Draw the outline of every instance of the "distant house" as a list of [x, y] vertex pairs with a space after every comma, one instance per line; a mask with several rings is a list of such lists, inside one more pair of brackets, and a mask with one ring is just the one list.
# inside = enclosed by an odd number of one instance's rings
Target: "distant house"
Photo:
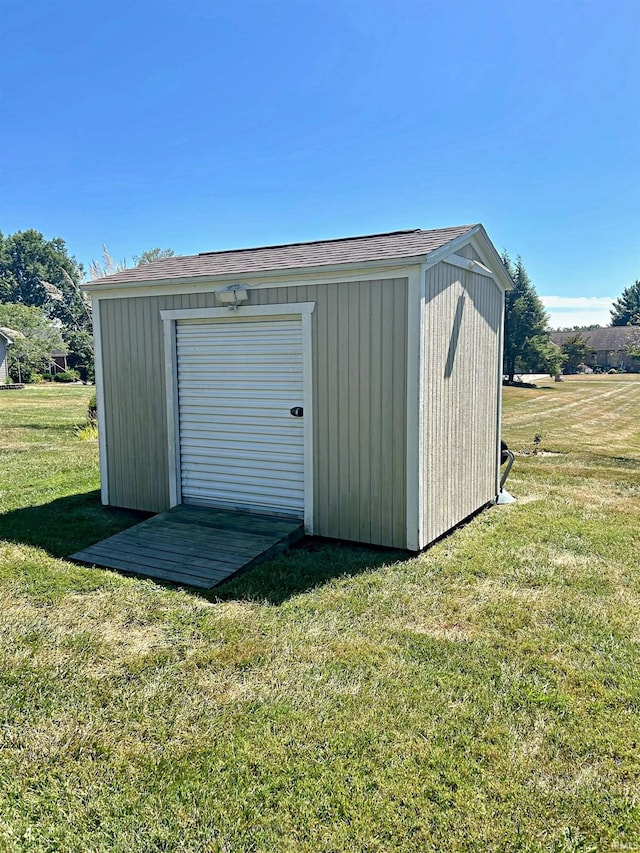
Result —
[[578, 334], [586, 340], [592, 351], [585, 360], [586, 365], [593, 369], [600, 369], [604, 371], [614, 368], [622, 368], [626, 370], [640, 370], [640, 360], [630, 355], [628, 351], [628, 344], [635, 343], [640, 347], [640, 327], [632, 326], [612, 326], [592, 330], [576, 331], [556, 331], [551, 333], [551, 340], [559, 346], [563, 345], [568, 339]]
[[59, 349], [51, 350], [50, 357], [50, 368], [52, 374], [67, 370], [67, 362], [68, 352]]
[[7, 347], [13, 343], [12, 339], [9, 335], [9, 329], [0, 328], [0, 384], [5, 384], [8, 376], [7, 355]]

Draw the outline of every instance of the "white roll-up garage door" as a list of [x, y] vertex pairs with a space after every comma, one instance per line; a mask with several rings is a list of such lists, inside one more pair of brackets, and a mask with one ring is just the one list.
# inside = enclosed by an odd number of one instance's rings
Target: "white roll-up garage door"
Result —
[[265, 320], [178, 322], [176, 326], [180, 463], [182, 499], [184, 503], [212, 505], [304, 516], [304, 434], [302, 417], [292, 417], [291, 408], [303, 406], [302, 322], [300, 318]]

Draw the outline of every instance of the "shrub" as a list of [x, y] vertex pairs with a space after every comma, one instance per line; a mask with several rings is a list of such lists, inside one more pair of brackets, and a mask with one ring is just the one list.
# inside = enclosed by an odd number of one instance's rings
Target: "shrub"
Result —
[[75, 437], [81, 441], [94, 440], [98, 439], [98, 427], [96, 421], [90, 421], [86, 424], [77, 426], [74, 431]]
[[88, 404], [87, 417], [89, 424], [93, 423], [97, 423], [97, 406], [96, 393], [94, 392], [91, 397]]
[[47, 382], [51, 382], [53, 379], [53, 374], [49, 372], [43, 372], [41, 376], [42, 380]]
[[54, 381], [64, 383], [68, 383], [77, 381], [79, 379], [79, 375], [76, 370], [58, 371], [53, 377]]

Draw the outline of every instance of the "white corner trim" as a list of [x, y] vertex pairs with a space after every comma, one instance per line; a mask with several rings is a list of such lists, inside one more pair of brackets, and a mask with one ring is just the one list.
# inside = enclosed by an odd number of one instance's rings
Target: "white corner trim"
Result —
[[233, 311], [226, 308], [181, 309], [161, 311], [160, 315], [163, 322], [164, 334], [166, 401], [168, 440], [169, 485], [170, 507], [181, 503], [181, 479], [176, 336], [176, 321], [210, 320], [214, 322], [236, 321], [257, 319], [261, 317], [296, 316], [301, 317], [303, 342], [304, 472], [304, 525], [306, 534], [314, 534], [314, 465], [313, 360], [312, 317], [316, 302], [305, 302], [254, 306], [242, 306]]
[[94, 361], [96, 401], [98, 424], [99, 463], [101, 492], [101, 501], [104, 506], [109, 504], [109, 493], [108, 470], [106, 424], [106, 415], [103, 366], [103, 354], [101, 326], [100, 303], [96, 296], [92, 296], [92, 315], [94, 346]]
[[206, 308], [161, 310], [160, 315], [162, 320], [200, 320], [213, 319], [220, 320], [224, 319], [234, 321], [249, 317], [297, 315], [312, 314], [315, 308], [315, 302], [306, 302], [304, 303], [286, 303], [266, 305], [246, 306], [242, 305], [234, 309], [226, 308]]
[[502, 315], [499, 338], [498, 349], [498, 361], [497, 378], [498, 388], [497, 399], [498, 397], [497, 408], [496, 473], [496, 501], [499, 496], [500, 491], [501, 467], [501, 435], [502, 413], [502, 399], [503, 387], [502, 383], [503, 373], [504, 342], [505, 320], [505, 293], [503, 290], [501, 299], [502, 309]]
[[421, 265], [414, 268], [408, 278], [407, 306], [407, 374], [406, 419], [406, 548], [418, 552], [421, 548], [422, 490], [422, 448], [423, 412], [422, 397], [423, 393], [422, 366], [424, 351], [423, 330], [423, 313], [425, 266]]

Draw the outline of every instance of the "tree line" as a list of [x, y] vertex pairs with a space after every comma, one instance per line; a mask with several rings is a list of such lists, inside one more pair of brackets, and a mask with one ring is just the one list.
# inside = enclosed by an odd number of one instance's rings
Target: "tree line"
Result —
[[[4, 236], [0, 231], [0, 326], [14, 342], [8, 350], [8, 364], [10, 381], [34, 382], [50, 374], [52, 367], [52, 352], [65, 351], [71, 378], [78, 377], [90, 382], [94, 380], [94, 360], [91, 299], [79, 286], [85, 281], [100, 278], [127, 267], [126, 260], [115, 263], [104, 245], [101, 262], [92, 261], [87, 275], [82, 265], [68, 251], [64, 240], [58, 237], [48, 240], [38, 231], [31, 229]], [[132, 258], [136, 266], [173, 256], [173, 250], [154, 248]]]
[[[521, 256], [513, 262], [508, 253], [503, 252], [502, 260], [513, 282], [513, 289], [507, 292], [505, 299], [505, 329], [503, 373], [511, 383], [517, 374], [528, 373], [547, 373], [551, 375], [559, 375], [563, 365], [574, 371], [588, 357], [590, 350], [588, 343], [576, 326], [576, 333], [559, 346], [551, 340], [548, 317], [525, 268]], [[640, 326], [640, 279], [633, 284], [626, 288], [618, 299], [614, 301], [611, 311], [611, 326]], [[632, 356], [636, 353], [635, 348], [629, 351]]]
[[[12, 333], [13, 346], [9, 348], [9, 373], [13, 381], [35, 381], [50, 370], [51, 353], [57, 349], [67, 352], [68, 366], [85, 380], [93, 382], [94, 370], [91, 300], [79, 285], [88, 278], [82, 266], [68, 251], [64, 240], [58, 237], [48, 240], [38, 231], [32, 229], [5, 236], [0, 231], [0, 328]], [[505, 250], [501, 259], [515, 285], [506, 295], [504, 355], [503, 372], [510, 382], [520, 373], [559, 373], [563, 364], [577, 364], [586, 357], [588, 346], [578, 333], [560, 348], [551, 341], [547, 315], [520, 257], [513, 260]], [[612, 305], [611, 324], [640, 326], [640, 280], [635, 280]], [[91, 261], [88, 273], [89, 280], [101, 278], [126, 268], [127, 260], [115, 261], [103, 245], [102, 261]], [[152, 248], [132, 258], [135, 266], [174, 256], [173, 249]]]

